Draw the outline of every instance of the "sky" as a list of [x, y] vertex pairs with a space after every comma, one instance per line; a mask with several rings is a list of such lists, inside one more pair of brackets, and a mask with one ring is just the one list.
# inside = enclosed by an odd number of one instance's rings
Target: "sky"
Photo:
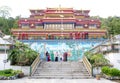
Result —
[[32, 9], [46, 9], [48, 7], [59, 7], [60, 4], [62, 6], [60, 7], [65, 7], [70, 8], [68, 7], [73, 7], [73, 9], [78, 9], [82, 10], [80, 9], [85, 10], [83, 9], [87, 10], [91, 10], [90, 11], [89, 15], [92, 16], [98, 16], [106, 18], [110, 16], [120, 16], [120, 8], [119, 3], [120, 5], [120, 0], [0, 0], [0, 7], [3, 6], [7, 6], [11, 8], [11, 12], [10, 12], [12, 17], [17, 17], [15, 16], [21, 15], [23, 17], [29, 17], [30, 13], [29, 10]]

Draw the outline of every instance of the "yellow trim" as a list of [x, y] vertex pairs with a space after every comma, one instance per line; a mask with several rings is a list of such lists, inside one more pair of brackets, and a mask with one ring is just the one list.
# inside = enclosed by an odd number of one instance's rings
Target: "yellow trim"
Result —
[[[30, 29], [32, 28], [27, 28], [15, 29], [11, 29], [12, 32], [17, 31], [49, 31], [47, 32], [51, 31], [49, 32], [54, 31], [59, 31], [60, 33], [61, 30], [57, 30], [53, 29], [55, 30], [47, 29], [43, 29], [41, 26], [40, 28]], [[68, 29], [64, 30], [63, 29], [62, 32], [66, 32], [66, 31], [70, 32], [77, 31], [81, 31], [86, 32], [84, 31], [89, 32], [107, 32], [107, 30], [105, 29], [82, 29], [84, 28], [80, 29], [76, 28], [78, 29], [72, 29], [66, 30]]]

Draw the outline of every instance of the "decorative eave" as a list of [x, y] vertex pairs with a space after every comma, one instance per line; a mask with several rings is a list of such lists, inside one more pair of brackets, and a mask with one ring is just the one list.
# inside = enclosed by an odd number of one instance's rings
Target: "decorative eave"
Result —
[[101, 22], [97, 19], [78, 19], [77, 18], [76, 23], [80, 24], [79, 23], [81, 24], [82, 23], [85, 24], [83, 23], [92, 24], [101, 24]]
[[22, 18], [24, 19], [20, 19], [18, 22], [19, 24], [22, 23], [36, 23], [34, 22], [42, 23], [42, 19], [29, 18], [25, 19], [27, 18]]
[[81, 12], [89, 13], [91, 11], [89, 10], [74, 10], [74, 13], [81, 13], [79, 12], [83, 13]]
[[[61, 30], [49, 30], [51, 29], [47, 30], [37, 28], [36, 29], [28, 28], [27, 29], [25, 28], [26, 29], [22, 28], [23, 29], [20, 28], [18, 29], [11, 29], [12, 32], [55, 32], [53, 31], [57, 32], [55, 31], [61, 32]], [[86, 32], [84, 31], [89, 32], [107, 32], [107, 30], [105, 29], [92, 29], [86, 28], [88, 29], [73, 29], [67, 30], [63, 30], [63, 32], [67, 32], [66, 31], [68, 32], [79, 31], [83, 31]]]
[[73, 14], [73, 12], [66, 12], [62, 11], [64, 12], [56, 11], [52, 11], [54, 12], [46, 12], [46, 14]]
[[65, 22], [75, 22], [75, 18], [51, 18], [49, 19], [45, 18], [44, 17], [43, 22], [62, 22], [60, 21]]
[[36, 10], [38, 12], [45, 12], [45, 9], [30, 9], [31, 14], [33, 11], [35, 14]]
[[47, 10], [73, 10], [73, 8], [65, 8], [61, 7], [57, 7], [55, 8], [47, 8]]

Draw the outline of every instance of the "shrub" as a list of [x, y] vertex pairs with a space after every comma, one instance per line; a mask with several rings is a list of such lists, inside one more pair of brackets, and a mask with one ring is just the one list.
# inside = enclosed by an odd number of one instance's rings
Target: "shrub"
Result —
[[111, 76], [119, 76], [120, 70], [116, 69], [117, 68], [112, 68], [112, 70], [111, 68], [109, 72]]
[[12, 66], [13, 65], [26, 66], [30, 66], [38, 55], [40, 54], [30, 48], [29, 46], [20, 42], [16, 42], [13, 49], [10, 49], [8, 52], [8, 60], [10, 60]]
[[110, 68], [108, 66], [104, 66], [103, 68], [102, 66], [102, 73], [103, 73], [107, 75], [109, 75]]
[[8, 77], [16, 75], [21, 73], [23, 71], [17, 70], [7, 69], [5, 70], [1, 70], [0, 72], [0, 76], [3, 76]]
[[102, 67], [102, 73], [103, 73], [109, 76], [119, 76], [120, 78], [120, 70], [116, 69], [117, 68], [112, 68], [105, 66], [106, 67]]
[[12, 73], [13, 70], [11, 69], [5, 69], [7, 70], [3, 70], [5, 74], [9, 74]]
[[1, 70], [0, 72], [0, 76], [6, 76], [7, 77], [15, 75], [11, 72], [14, 70], [10, 69], [5, 69], [7, 70]]

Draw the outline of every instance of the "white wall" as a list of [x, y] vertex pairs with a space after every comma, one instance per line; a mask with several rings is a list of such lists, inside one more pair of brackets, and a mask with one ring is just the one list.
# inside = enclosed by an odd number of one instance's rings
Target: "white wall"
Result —
[[4, 61], [7, 57], [7, 55], [5, 54], [0, 54], [0, 70], [4, 70], [4, 68], [5, 66], [5, 69], [9, 69], [18, 70], [22, 70], [23, 71], [25, 75], [29, 75], [30, 69], [30, 67], [28, 66], [22, 66], [24, 67], [18, 66], [12, 66], [11, 67], [10, 62], [8, 62], [5, 64], [3, 63], [3, 59]]

